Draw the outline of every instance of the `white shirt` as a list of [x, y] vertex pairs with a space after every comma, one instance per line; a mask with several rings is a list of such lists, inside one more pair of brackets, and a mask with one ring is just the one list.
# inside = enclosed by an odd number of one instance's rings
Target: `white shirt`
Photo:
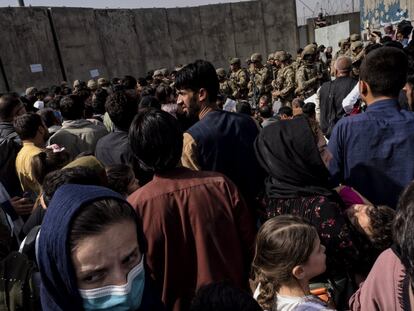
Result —
[[359, 83], [357, 83], [350, 93], [344, 98], [342, 102], [342, 106], [345, 112], [349, 114], [352, 110], [354, 105], [360, 97], [359, 88]]

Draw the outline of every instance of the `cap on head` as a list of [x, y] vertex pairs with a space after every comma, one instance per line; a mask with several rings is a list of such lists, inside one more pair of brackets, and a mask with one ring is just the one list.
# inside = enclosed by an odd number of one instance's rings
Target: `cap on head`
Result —
[[275, 60], [281, 61], [285, 61], [289, 59], [289, 56], [287, 52], [283, 51], [277, 51], [275, 54]]
[[250, 60], [252, 61], [250, 62], [257, 62], [261, 63], [262, 61], [262, 55], [259, 53], [253, 53], [251, 56]]
[[351, 47], [351, 51], [355, 51], [358, 48], [363, 48], [363, 42], [359, 41], [354, 41], [356, 42], [352, 42]]
[[315, 45], [311, 44], [310, 44], [306, 46], [302, 52], [302, 57], [305, 57], [307, 55], [314, 55], [316, 54], [316, 50]]
[[87, 86], [90, 90], [96, 90], [98, 88], [98, 84], [97, 83], [95, 80], [92, 79], [88, 81]]
[[105, 78], [99, 78], [97, 84], [98, 82], [98, 86], [105, 86], [109, 85], [108, 79], [107, 81]]
[[350, 41], [353, 42], [360, 41], [361, 39], [361, 35], [359, 34], [352, 34], [350, 37]]
[[224, 78], [226, 76], [226, 72], [224, 68], [220, 68], [216, 69], [217, 76], [220, 78]]
[[27, 88], [25, 92], [26, 96], [35, 96], [35, 95], [38, 91], [36, 87], [31, 87]]
[[233, 58], [231, 59], [230, 60], [230, 65], [234, 65], [239, 64], [240, 66], [241, 62], [240, 58]]

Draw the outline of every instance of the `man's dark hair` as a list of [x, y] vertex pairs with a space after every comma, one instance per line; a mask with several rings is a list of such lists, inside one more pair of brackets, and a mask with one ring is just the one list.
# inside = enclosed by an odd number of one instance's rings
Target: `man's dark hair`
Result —
[[406, 82], [410, 84], [412, 86], [414, 86], [414, 74], [411, 74], [413, 75], [409, 75], [407, 78], [407, 81]]
[[20, 105], [24, 106], [20, 99], [17, 93], [8, 93], [0, 97], [0, 120], [5, 121], [10, 121], [13, 119], [14, 115], [12, 115], [15, 110], [16, 107]]
[[103, 182], [97, 171], [91, 168], [86, 167], [82, 166], [77, 167], [69, 168], [58, 170], [53, 171], [47, 174], [44, 178], [42, 186], [43, 194], [43, 198], [46, 205], [48, 205], [54, 194], [59, 187], [65, 184], [77, 184], [88, 185], [107, 186]]
[[264, 106], [259, 109], [259, 113], [262, 118], [268, 118], [272, 117], [273, 113], [271, 107], [269, 106]]
[[55, 114], [52, 108], [46, 108], [38, 111], [37, 114], [39, 114], [47, 127], [49, 128], [55, 125], [59, 125], [60, 123]]
[[383, 47], [382, 44], [376, 43], [368, 45], [365, 49], [365, 56], [369, 54], [371, 52], [376, 49]]
[[60, 86], [56, 85], [52, 85], [50, 88], [50, 92], [48, 92], [52, 95], [61, 95], [62, 89]]
[[105, 103], [107, 99], [108, 95], [108, 93], [105, 89], [101, 88], [98, 88], [95, 92], [94, 97], [91, 103], [91, 105], [94, 114], [104, 114], [105, 112]]
[[125, 89], [135, 89], [137, 84], [137, 80], [133, 77], [129, 75], [126, 75], [122, 80], [122, 85], [123, 85]]
[[315, 118], [316, 116], [316, 107], [315, 103], [309, 102], [307, 104], [306, 102], [302, 108], [302, 110], [303, 114], [309, 118]]
[[177, 90], [189, 89], [195, 92], [197, 92], [202, 88], [206, 89], [208, 96], [208, 100], [211, 102], [216, 102], [217, 96], [219, 89], [219, 81], [215, 70], [213, 65], [209, 62], [202, 60], [198, 60], [193, 63], [191, 63], [186, 66], [179, 71], [178, 72], [175, 79], [175, 86]]
[[66, 120], [77, 120], [83, 118], [84, 111], [85, 107], [84, 103], [80, 97], [76, 95], [69, 95], [64, 97], [63, 97], [60, 102], [60, 110], [62, 117]]
[[167, 85], [161, 85], [157, 87], [155, 92], [155, 96], [160, 103], [164, 103], [165, 104], [172, 93], [173, 92], [171, 87]]
[[130, 96], [124, 91], [118, 91], [108, 96], [105, 106], [106, 110], [115, 126], [121, 130], [128, 131], [129, 128], [138, 110], [138, 105], [136, 99]]
[[129, 143], [134, 155], [138, 161], [141, 168], [146, 171], [156, 173], [170, 170], [176, 167], [180, 160], [183, 146], [183, 133], [178, 122], [173, 116], [166, 112], [155, 109], [146, 109], [139, 112], [132, 123], [129, 132]]
[[157, 98], [153, 96], [143, 96], [140, 101], [139, 104], [139, 109], [144, 109], [148, 108], [161, 109], [161, 105]]
[[221, 282], [217, 283], [213, 283], [200, 288], [192, 302], [190, 311], [261, 311], [262, 309], [260, 306], [252, 296], [240, 289], [231, 286], [225, 282]]
[[293, 112], [291, 107], [287, 106], [282, 106], [284, 107], [280, 107], [278, 111], [278, 115], [285, 115], [289, 117], [292, 117], [293, 116]]
[[144, 87], [148, 85], [147, 80], [145, 78], [141, 77], [139, 78], [138, 78], [137, 82], [140, 86]]
[[245, 101], [238, 101], [236, 104], [236, 112], [239, 113], [244, 114], [250, 116], [252, 116], [252, 110], [250, 105], [249, 102]]
[[397, 48], [403, 50], [404, 48], [404, 47], [400, 42], [396, 41], [389, 41], [382, 44], [384, 45], [382, 46], [387, 47], [392, 47]]
[[364, 59], [360, 68], [360, 80], [365, 81], [369, 86], [373, 96], [377, 97], [382, 96], [387, 96], [397, 98], [406, 81], [407, 77], [408, 60], [406, 55], [403, 51], [393, 47], [383, 47], [370, 52]]
[[29, 112], [15, 118], [13, 124], [14, 128], [16, 132], [22, 140], [31, 139], [35, 137], [37, 133], [40, 126], [43, 126], [43, 122], [41, 117], [37, 114], [32, 112]]

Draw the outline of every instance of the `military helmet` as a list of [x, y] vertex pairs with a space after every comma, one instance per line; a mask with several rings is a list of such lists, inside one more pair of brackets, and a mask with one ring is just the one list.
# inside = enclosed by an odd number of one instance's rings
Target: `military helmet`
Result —
[[274, 59], [274, 54], [272, 53], [271, 52], [268, 56], [267, 60], [269, 61]]
[[341, 48], [345, 47], [343, 46], [350, 43], [349, 42], [348, 39], [343, 39], [339, 41], [339, 47]]
[[275, 54], [275, 60], [281, 61], [285, 61], [289, 59], [289, 56], [287, 52], [283, 51], [277, 51]]
[[239, 64], [240, 66], [241, 62], [240, 58], [233, 58], [231, 59], [230, 60], [230, 65], [232, 65]]
[[351, 45], [351, 51], [353, 51], [358, 48], [363, 48], [363, 42], [359, 41], [354, 41], [356, 42], [352, 42]]
[[350, 41], [353, 42], [360, 41], [361, 39], [361, 35], [359, 34], [352, 34], [350, 37]]
[[251, 62], [262, 62], [262, 55], [259, 53], [255, 53], [251, 55], [251, 59], [250, 57]]
[[219, 68], [215, 70], [217, 71], [216, 72], [217, 76], [222, 78], [226, 76], [226, 72], [224, 68]]
[[316, 50], [315, 46], [316, 45], [310, 44], [308, 45], [303, 49], [302, 54], [302, 58], [306, 56], [307, 55], [314, 55], [316, 54]]

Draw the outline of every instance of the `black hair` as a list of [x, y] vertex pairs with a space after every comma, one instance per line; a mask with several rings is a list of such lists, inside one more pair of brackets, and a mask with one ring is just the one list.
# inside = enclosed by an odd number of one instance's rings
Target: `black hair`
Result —
[[265, 105], [267, 106], [264, 106], [260, 108], [259, 109], [259, 113], [262, 118], [268, 118], [272, 117], [273, 113], [272, 109], [270, 108], [272, 107]]
[[60, 95], [62, 91], [62, 88], [61, 87], [56, 85], [52, 85], [50, 88], [50, 94], [55, 95]]
[[88, 236], [99, 234], [105, 230], [111, 225], [119, 223], [123, 221], [131, 221], [136, 225], [138, 246], [141, 254], [144, 254], [146, 249], [146, 244], [142, 228], [138, 223], [136, 213], [132, 207], [125, 201], [113, 198], [100, 198], [82, 207], [73, 218], [69, 235], [69, 239], [70, 249], [73, 250], [77, 245], [79, 241]]
[[303, 48], [299, 48], [298, 50], [297, 48], [297, 54], [301, 54], [303, 52]]
[[136, 99], [130, 96], [124, 91], [117, 91], [108, 96], [105, 106], [107, 112], [111, 120], [117, 128], [126, 131], [129, 129], [131, 123], [138, 111], [138, 107]]
[[15, 118], [13, 124], [14, 128], [16, 132], [22, 140], [31, 139], [35, 137], [38, 131], [39, 127], [40, 127], [44, 125], [42, 119], [38, 114], [31, 112], [29, 112]]
[[108, 95], [108, 93], [105, 89], [101, 88], [98, 88], [95, 92], [91, 104], [92, 109], [95, 114], [104, 114], [105, 112], [105, 103], [107, 99]]
[[292, 117], [293, 115], [293, 111], [291, 107], [287, 106], [282, 106], [284, 107], [280, 107], [278, 111], [278, 115], [285, 115], [289, 117]]
[[372, 51], [378, 48], [381, 48], [382, 46], [382, 44], [376, 43], [374, 44], [369, 44], [365, 49], [365, 56], [369, 54]]
[[260, 311], [262, 310], [260, 306], [253, 297], [243, 290], [233, 287], [229, 283], [221, 281], [223, 282], [214, 283], [201, 287], [193, 300], [189, 311]]
[[63, 97], [64, 96], [58, 95], [53, 99], [51, 100], [46, 104], [46, 107], [50, 108], [54, 110], [60, 110], [60, 102]]
[[313, 120], [316, 116], [316, 107], [315, 103], [309, 102], [310, 103], [305, 103], [303, 107], [302, 106], [302, 111], [305, 116], [309, 118], [313, 118]]
[[405, 84], [407, 76], [407, 72], [408, 62], [406, 54], [402, 50], [392, 47], [381, 47], [383, 48], [376, 49], [370, 52], [363, 60], [360, 69], [360, 80], [365, 81], [369, 86], [374, 97], [382, 96], [397, 97]]
[[183, 133], [177, 120], [167, 112], [155, 109], [146, 109], [139, 112], [132, 123], [129, 132], [129, 143], [134, 155], [138, 161], [140, 166], [143, 170], [156, 173], [170, 170], [176, 167], [180, 161], [183, 144]]
[[141, 77], [139, 78], [138, 78], [137, 82], [140, 86], [144, 87], [148, 85], [147, 80], [145, 78]]
[[397, 211], [394, 219], [393, 228], [393, 238], [398, 248], [400, 254], [400, 258], [405, 267], [407, 273], [412, 287], [414, 286], [414, 227], [412, 224], [414, 220], [414, 182], [411, 182], [405, 189], [400, 197], [397, 207]]
[[43, 109], [42, 109], [37, 112], [41, 117], [45, 124], [48, 128], [54, 125], [59, 125], [60, 123], [55, 114], [52, 108], [45, 108]]
[[54, 194], [59, 187], [66, 184], [75, 184], [90, 185], [105, 186], [103, 182], [101, 177], [97, 171], [93, 169], [88, 167], [78, 166], [79, 167], [65, 168], [60, 170], [56, 170], [49, 173], [44, 177], [42, 185], [43, 197], [45, 204], [48, 205]]
[[14, 116], [15, 115], [12, 115], [16, 107], [20, 105], [23, 107], [23, 104], [20, 99], [17, 93], [8, 93], [3, 95], [0, 98], [0, 120], [7, 121], [12, 120]]
[[160, 103], [166, 103], [168, 99], [171, 96], [172, 92], [173, 92], [171, 87], [167, 85], [161, 85], [157, 87], [155, 92], [155, 96]]
[[126, 75], [122, 80], [122, 85], [123, 85], [125, 89], [135, 89], [137, 84], [137, 80], [133, 77], [129, 75]]
[[397, 48], [403, 50], [404, 48], [404, 47], [400, 42], [391, 40], [391, 41], [384, 42], [383, 45], [385, 47], [392, 47]]
[[178, 72], [175, 79], [175, 86], [177, 90], [189, 89], [195, 92], [197, 92], [202, 88], [206, 89], [208, 96], [208, 100], [211, 102], [215, 102], [219, 91], [219, 81], [214, 66], [210, 62], [202, 60], [198, 60], [193, 63], [191, 63], [186, 66], [179, 71]]
[[238, 113], [245, 114], [249, 116], [252, 116], [252, 110], [249, 102], [245, 101], [238, 101], [236, 104], [236, 112]]
[[413, 86], [414, 86], [414, 74], [412, 74], [407, 77], [407, 81], [406, 82]]
[[157, 109], [161, 109], [161, 105], [157, 98], [153, 96], [143, 96], [140, 101], [139, 105], [139, 109], [152, 108]]
[[128, 191], [128, 187], [133, 180], [135, 179], [135, 175], [131, 166], [124, 164], [117, 164], [111, 165], [106, 167], [106, 172], [108, 180], [108, 187], [113, 190], [123, 195], [129, 195]]
[[32, 168], [32, 174], [35, 180], [42, 186], [44, 179], [47, 174], [51, 172], [62, 168], [66, 165], [72, 160], [70, 153], [65, 150], [57, 152], [54, 152], [53, 149], [47, 149], [34, 156], [31, 162]]
[[62, 117], [66, 120], [75, 120], [80, 119], [83, 117], [85, 106], [83, 101], [80, 96], [76, 95], [67, 95], [62, 98], [60, 102], [60, 110]]

